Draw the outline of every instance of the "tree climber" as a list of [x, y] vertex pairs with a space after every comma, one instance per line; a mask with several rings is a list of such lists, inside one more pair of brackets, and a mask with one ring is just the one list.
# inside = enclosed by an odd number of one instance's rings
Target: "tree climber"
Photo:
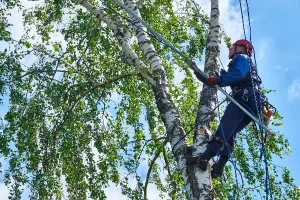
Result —
[[[242, 39], [235, 42], [229, 50], [229, 59], [232, 59], [228, 66], [228, 71], [221, 70], [221, 76], [211, 76], [205, 80], [205, 83], [210, 86], [218, 85], [222, 87], [230, 86], [232, 90], [232, 97], [251, 112], [257, 115], [257, 105], [259, 110], [261, 110], [261, 103], [259, 91], [259, 87], [261, 81], [257, 73], [257, 69], [251, 59], [253, 48], [251, 42]], [[208, 143], [206, 151], [200, 156], [195, 157], [189, 156], [186, 157], [188, 164], [197, 164], [203, 171], [207, 170], [209, 160], [218, 154], [220, 155], [219, 160], [213, 165], [211, 174], [212, 178], [217, 178], [222, 176], [226, 164], [234, 150], [234, 144], [237, 134], [253, 120], [232, 102], [230, 102], [225, 111], [222, 117], [218, 128], [215, 134]], [[201, 75], [200, 78], [198, 72], [194, 73], [200, 81], [201, 79]]]

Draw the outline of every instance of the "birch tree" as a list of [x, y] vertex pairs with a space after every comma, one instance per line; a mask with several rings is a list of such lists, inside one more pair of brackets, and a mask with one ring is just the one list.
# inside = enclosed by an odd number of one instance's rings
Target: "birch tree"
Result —
[[[235, 156], [240, 184], [236, 184], [235, 177], [232, 173], [232, 166], [227, 166], [225, 178], [212, 181], [209, 169], [203, 173], [196, 165], [187, 165], [185, 158], [186, 154], [200, 155], [205, 149], [209, 138], [215, 129], [214, 122], [217, 90], [203, 85], [199, 94], [200, 85], [183, 59], [154, 37], [138, 20], [121, 9], [114, 1], [82, 0], [46, 0], [38, 6], [29, 10], [24, 9], [19, 1], [1, 1], [1, 31], [0, 38], [3, 44], [7, 45], [0, 54], [1, 72], [1, 93], [4, 99], [9, 98], [9, 110], [3, 118], [1, 126], [0, 149], [3, 162], [9, 165], [2, 173], [12, 199], [20, 199], [25, 186], [30, 189], [30, 199], [106, 199], [105, 188], [117, 185], [128, 199], [148, 199], [148, 185], [154, 183], [162, 199], [229, 199], [235, 197], [247, 199], [264, 197], [264, 167], [261, 163], [258, 139], [250, 126], [239, 137]], [[137, 1], [133, 0], [125, 0], [124, 4], [173, 44], [184, 52], [186, 56], [192, 59], [201, 59], [205, 49], [205, 64], [204, 71], [208, 74], [218, 72], [220, 67], [218, 60], [220, 53], [221, 32], [219, 22], [218, 0], [212, 0], [210, 18], [194, 6], [200, 6], [191, 0], [180, 1], [152, 0]], [[276, 198], [299, 199], [299, 190], [294, 184], [287, 169], [272, 164], [271, 172], [272, 190]], [[24, 34], [20, 40], [12, 39], [7, 18], [13, 7], [23, 11], [24, 23]], [[281, 133], [269, 137], [267, 148], [269, 161], [274, 156], [281, 156], [289, 152], [289, 144]], [[277, 115], [277, 121], [273, 125], [280, 125], [281, 116]], [[190, 145], [186, 144], [184, 137], [188, 139]]]

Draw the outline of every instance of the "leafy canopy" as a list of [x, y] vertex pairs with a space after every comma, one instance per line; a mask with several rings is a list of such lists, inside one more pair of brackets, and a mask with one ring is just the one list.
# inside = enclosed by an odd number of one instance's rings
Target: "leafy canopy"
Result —
[[[2, 172], [5, 177], [5, 184], [10, 188], [11, 199], [20, 199], [24, 186], [28, 186], [32, 199], [62, 199], [64, 186], [70, 199], [105, 199], [104, 189], [114, 184], [121, 185], [122, 193], [130, 199], [143, 199], [145, 184], [151, 183], [156, 185], [162, 198], [182, 199], [186, 198], [183, 180], [166, 142], [165, 128], [161, 120], [151, 88], [139, 74], [134, 66], [128, 63], [121, 48], [111, 30], [82, 7], [74, 0], [46, 0], [33, 9], [25, 9], [19, 1], [0, 1], [0, 40], [5, 48], [0, 52], [0, 90], [2, 98], [9, 98], [9, 110], [1, 120], [0, 151], [4, 163], [8, 161], [9, 167]], [[137, 3], [144, 20], [174, 45], [185, 50], [188, 57], [201, 59], [206, 43], [208, 17], [195, 8], [193, 1], [144, 0]], [[187, 132], [193, 127], [198, 106], [199, 83], [195, 80], [182, 59], [152, 37], [153, 43], [161, 59], [167, 75], [170, 92], [177, 107]], [[246, 199], [250, 199], [258, 193], [263, 193], [264, 174], [257, 137], [249, 127], [239, 138], [235, 155], [244, 185], [239, 184], [239, 195]], [[300, 195], [287, 169], [271, 165], [271, 176], [274, 192], [278, 198], [298, 199]], [[99, 8], [103, 8], [110, 18], [119, 23], [120, 27], [130, 25], [127, 14], [111, 1], [105, 1], [107, 5], [95, 0], [90, 2]], [[227, 199], [232, 195], [235, 185], [231, 167], [228, 166], [225, 181], [216, 180], [213, 184], [220, 199]], [[270, 136], [267, 148], [269, 161], [273, 155], [282, 156], [289, 151], [289, 145], [283, 135]], [[8, 19], [13, 9], [19, 9], [23, 14], [24, 26], [22, 39], [13, 39]], [[133, 37], [130, 44], [141, 60], [148, 65], [138, 45], [137, 40]], [[151, 174], [143, 171], [146, 165], [151, 166]], [[135, 186], [130, 186], [133, 181]]]

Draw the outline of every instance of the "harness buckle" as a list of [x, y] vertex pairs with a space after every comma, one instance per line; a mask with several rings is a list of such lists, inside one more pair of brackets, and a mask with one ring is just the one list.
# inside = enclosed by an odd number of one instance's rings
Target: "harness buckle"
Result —
[[244, 88], [243, 93], [242, 99], [245, 101], [248, 101], [248, 95], [247, 97], [248, 91], [246, 88]]

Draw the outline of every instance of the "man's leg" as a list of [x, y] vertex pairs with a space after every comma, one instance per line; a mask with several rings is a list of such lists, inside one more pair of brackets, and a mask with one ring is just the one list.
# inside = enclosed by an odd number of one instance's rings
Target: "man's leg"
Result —
[[[219, 160], [213, 165], [211, 174], [212, 178], [216, 178], [221, 177], [223, 173], [227, 162], [231, 156], [234, 150], [235, 142], [236, 137], [239, 132], [243, 129], [252, 121], [250, 117], [249, 116], [245, 114], [244, 116], [237, 127], [236, 128], [228, 138], [227, 142], [227, 146], [226, 143], [222, 151], [221, 151]], [[249, 107], [246, 109], [251, 109], [254, 113], [258, 113], [256, 111], [256, 106], [254, 96], [250, 97], [247, 102], [243, 102]], [[239, 100], [243, 101], [242, 99]]]
[[[229, 138], [227, 142], [232, 148], [230, 149], [224, 147], [222, 153], [221, 151], [220, 155], [227, 156], [229, 159], [234, 149], [234, 144], [237, 133], [238, 133], [246, 127], [252, 120], [248, 115], [244, 114], [244, 116], [243, 118], [232, 134]], [[245, 102], [243, 99], [239, 98], [240, 101], [244, 101], [243, 104], [244, 103], [247, 107], [248, 105], [247, 109], [248, 111], [251, 110], [250, 112], [256, 115], [257, 111], [256, 103], [260, 112], [261, 106], [261, 102], [259, 99], [259, 95], [257, 91], [256, 92], [256, 99], [254, 95], [250, 95], [252, 96], [247, 98], [249, 98], [247, 102]], [[254, 102], [257, 101], [258, 101], [258, 103]], [[241, 111], [241, 112], [245, 113], [242, 111]]]
[[214, 137], [218, 139], [214, 139], [207, 145], [207, 151], [211, 151], [212, 152], [216, 155], [221, 150], [226, 148], [226, 146], [224, 146], [225, 142], [232, 144], [234, 142], [232, 142], [235, 137], [236, 130], [241, 128], [241, 125], [246, 115], [244, 112], [233, 103], [231, 102], [226, 109], [215, 135], [216, 136]]
[[222, 141], [227, 141], [235, 130], [236, 130], [245, 115], [246, 114], [233, 103], [231, 102], [227, 107], [223, 116], [221, 120], [220, 124], [216, 133], [217, 138], [209, 143], [208, 143], [206, 151], [200, 156], [198, 157], [187, 156], [186, 158], [188, 163], [193, 164], [197, 164], [204, 172], [207, 168], [209, 160], [217, 154], [223, 147], [224, 146]]
[[235, 146], [235, 140], [238, 133], [242, 130], [252, 121], [250, 117], [246, 115], [244, 117], [236, 129], [229, 138], [227, 142], [227, 148], [225, 143], [223, 150], [220, 152], [220, 156], [222, 156], [230, 158], [234, 150]]
[[227, 146], [225, 143], [223, 150], [221, 151], [219, 160], [213, 165], [211, 174], [212, 178], [216, 178], [221, 177], [224, 172], [225, 167], [227, 162], [231, 156], [231, 155], [234, 150], [235, 139], [237, 134], [238, 133], [250, 123], [251, 121], [250, 116], [249, 118], [246, 114], [243, 119], [232, 135], [227, 142]]

